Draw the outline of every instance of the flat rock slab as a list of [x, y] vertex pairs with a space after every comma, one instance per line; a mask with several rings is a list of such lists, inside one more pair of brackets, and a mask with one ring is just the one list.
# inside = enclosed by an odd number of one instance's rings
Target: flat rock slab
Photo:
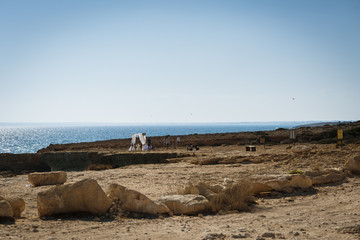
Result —
[[269, 174], [267, 175], [257, 175], [253, 177], [254, 185], [258, 189], [254, 192], [262, 192], [258, 190], [260, 189], [261, 189], [265, 191], [273, 190], [278, 191], [292, 191], [292, 189], [297, 188], [306, 189], [311, 187], [312, 186], [312, 182], [311, 178], [302, 174]]
[[67, 175], [65, 172], [61, 171], [58, 171], [54, 172], [47, 172], [35, 173], [31, 173], [28, 175], [28, 179], [32, 186], [37, 187], [35, 186], [52, 185], [62, 184], [65, 183], [67, 180]]
[[170, 209], [173, 214], [179, 215], [183, 214], [190, 215], [199, 213], [205, 211], [209, 206], [209, 200], [203, 196], [201, 195], [188, 194], [186, 195], [170, 195], [164, 196], [159, 199], [159, 201], [165, 204]]

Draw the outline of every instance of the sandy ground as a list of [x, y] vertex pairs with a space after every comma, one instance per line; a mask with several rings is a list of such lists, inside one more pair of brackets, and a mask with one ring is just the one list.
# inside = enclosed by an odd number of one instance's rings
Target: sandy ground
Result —
[[[0, 179], [0, 195], [4, 197], [22, 197], [26, 203], [26, 208], [21, 218], [16, 219], [15, 223], [0, 224], [0, 239], [236, 239], [240, 238], [255, 239], [331, 239], [360, 239], [360, 178], [356, 176], [350, 176], [343, 182], [314, 187], [305, 191], [297, 191], [293, 193], [277, 193], [256, 198], [256, 204], [250, 206], [250, 210], [246, 212], [223, 212], [216, 214], [200, 214], [196, 216], [177, 216], [152, 218], [139, 216], [110, 218], [85, 215], [78, 215], [50, 218], [43, 220], [37, 216], [36, 194], [52, 186], [32, 187], [28, 186], [27, 174], [18, 176]], [[115, 169], [99, 171], [68, 172], [68, 184], [87, 178], [96, 179], [105, 191], [109, 183], [117, 183], [140, 192], [155, 200], [164, 195], [175, 191], [189, 182], [204, 181], [212, 183], [222, 183], [227, 178], [238, 180], [253, 174], [264, 173], [285, 173], [291, 170], [304, 170], [342, 167], [347, 156], [360, 149], [358, 145], [350, 145], [338, 150], [333, 145], [310, 145], [312, 149], [311, 154], [292, 156], [286, 145], [259, 147], [256, 152], [246, 152], [244, 146], [223, 146], [202, 148], [195, 156], [182, 159], [175, 163], [161, 164], [136, 165]], [[189, 162], [210, 158], [215, 156], [225, 158], [249, 156], [262, 161], [258, 161], [230, 164], [202, 165], [196, 165]], [[168, 151], [186, 152], [182, 148]]]

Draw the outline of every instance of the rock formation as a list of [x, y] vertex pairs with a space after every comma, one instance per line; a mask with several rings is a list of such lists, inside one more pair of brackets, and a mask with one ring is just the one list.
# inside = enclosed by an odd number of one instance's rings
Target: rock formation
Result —
[[178, 214], [176, 215], [184, 214], [188, 215], [195, 214], [205, 211], [208, 207], [209, 203], [208, 199], [201, 195], [188, 194], [186, 195], [170, 195], [164, 196], [159, 199], [159, 201], [165, 204], [170, 209], [173, 214]]
[[52, 172], [36, 173], [32, 173], [28, 175], [28, 179], [32, 186], [37, 187], [35, 186], [52, 185], [62, 184], [65, 183], [67, 180], [67, 175], [65, 172], [61, 171], [56, 171], [58, 172]]
[[258, 175], [253, 177], [254, 185], [254, 193], [260, 193], [262, 188], [265, 191], [273, 190], [277, 191], [281, 191], [290, 192], [295, 188], [299, 188], [303, 189], [310, 188], [312, 185], [312, 181], [309, 177], [302, 174], [275, 174], [271, 175]]
[[0, 197], [1, 202], [2, 201], [5, 201], [9, 203], [12, 209], [12, 217], [21, 217], [21, 213], [24, 211], [25, 207], [25, 201], [23, 199], [19, 198], [4, 198]]
[[7, 218], [13, 218], [14, 216], [13, 210], [9, 202], [5, 200], [0, 200], [0, 217]]
[[360, 153], [357, 153], [357, 154], [350, 156], [347, 160], [345, 164], [345, 168], [349, 170], [353, 173], [356, 174], [360, 174]]
[[346, 175], [345, 172], [337, 169], [327, 169], [323, 171], [308, 171], [304, 173], [304, 175], [310, 177], [313, 185], [319, 185], [331, 183], [339, 182], [345, 179]]
[[63, 213], [80, 212], [89, 212], [95, 214], [102, 214], [106, 213], [109, 208], [111, 204], [109, 200], [106, 195], [96, 181], [91, 179], [86, 179], [72, 184], [60, 185], [53, 187], [48, 190], [38, 193], [37, 197], [38, 211], [39, 216], [47, 216], [55, 214]]
[[131, 212], [143, 213], [150, 214], [171, 214], [169, 208], [165, 205], [161, 203], [157, 203], [151, 200], [144, 195], [134, 190], [128, 189], [127, 188], [117, 184], [112, 184], [108, 187], [107, 194], [108, 197], [112, 202], [119, 201], [121, 209]]

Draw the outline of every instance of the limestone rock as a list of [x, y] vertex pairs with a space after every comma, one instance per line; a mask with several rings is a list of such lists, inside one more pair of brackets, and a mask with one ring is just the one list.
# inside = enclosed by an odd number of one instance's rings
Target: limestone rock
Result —
[[9, 202], [13, 210], [13, 213], [14, 217], [21, 217], [21, 213], [24, 211], [25, 207], [25, 201], [23, 199], [19, 198], [7, 198], [6, 200]]
[[35, 187], [37, 186], [48, 185], [64, 184], [67, 180], [67, 174], [63, 171], [57, 171], [55, 172], [43, 172], [31, 173], [28, 175], [28, 179], [31, 184]]
[[307, 153], [311, 151], [311, 148], [309, 146], [305, 145], [296, 145], [292, 147], [291, 150], [293, 153], [298, 154]]
[[330, 183], [340, 182], [340, 181], [344, 180], [345, 176], [345, 172], [335, 169], [327, 169], [323, 171], [308, 171], [304, 173], [304, 175], [310, 177], [313, 185], [320, 185]]
[[159, 201], [167, 205], [170, 210], [171, 210], [173, 214], [188, 214], [188, 215], [192, 214], [196, 214], [202, 212], [207, 209], [209, 205], [209, 201], [204, 196], [200, 195], [189, 194], [187, 195], [170, 195], [164, 196], [159, 199]]
[[133, 212], [151, 214], [171, 214], [171, 212], [167, 206], [161, 203], [154, 202], [144, 195], [139, 192], [127, 188], [117, 184], [112, 184], [108, 186], [107, 194], [108, 198], [113, 202], [120, 201], [121, 209]]
[[273, 190], [273, 188], [268, 185], [264, 183], [258, 182], [256, 182], [252, 184], [252, 193], [254, 194], [258, 194], [262, 192], [269, 192]]
[[345, 168], [349, 170], [353, 173], [356, 174], [360, 174], [360, 153], [356, 153], [358, 154], [352, 156], [348, 158], [345, 164]]
[[[284, 191], [288, 192], [292, 191], [292, 189], [296, 188], [300, 188], [304, 189], [309, 188], [312, 186], [312, 181], [309, 176], [305, 176], [302, 174], [282, 174], [276, 175], [265, 175], [255, 176], [254, 178], [254, 182], [258, 185], [255, 187], [266, 190], [270, 190], [271, 187], [272, 190], [279, 191]], [[267, 188], [263, 185], [267, 185], [269, 188]]]
[[21, 213], [24, 211], [25, 207], [25, 201], [23, 199], [19, 198], [8, 198], [6, 199], [2, 197], [0, 197], [0, 200], [4, 200], [8, 202], [11, 206], [13, 211], [13, 216], [16, 217], [21, 217]]
[[218, 185], [216, 186], [212, 186], [202, 182], [197, 183], [199, 184], [194, 185], [190, 184], [185, 187], [184, 192], [186, 194], [201, 195], [210, 200], [215, 199], [218, 194], [224, 190], [224, 188]]
[[39, 216], [47, 216], [60, 213], [83, 212], [89, 212], [95, 214], [102, 214], [106, 213], [109, 208], [111, 204], [109, 200], [104, 192], [95, 180], [89, 179], [84, 180], [80, 181], [73, 184], [61, 185], [55, 186], [48, 190], [38, 193], [37, 198], [38, 212]]
[[10, 204], [7, 200], [0, 200], [0, 217], [9, 218], [13, 218], [14, 216], [13, 210]]

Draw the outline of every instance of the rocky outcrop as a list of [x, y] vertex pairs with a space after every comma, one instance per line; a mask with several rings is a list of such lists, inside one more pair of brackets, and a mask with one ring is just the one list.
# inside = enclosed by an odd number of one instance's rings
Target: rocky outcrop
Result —
[[109, 208], [111, 204], [109, 200], [106, 195], [96, 181], [91, 179], [87, 179], [80, 181], [73, 184], [61, 185], [55, 186], [48, 190], [38, 193], [37, 198], [38, 212], [39, 216], [47, 216], [61, 213], [84, 212], [89, 212], [95, 214], [102, 214], [106, 213]]
[[0, 218], [13, 218], [14, 216], [13, 210], [9, 202], [5, 200], [0, 200]]
[[28, 175], [28, 179], [32, 186], [37, 187], [35, 186], [52, 185], [62, 184], [65, 183], [67, 180], [67, 175], [65, 172], [61, 171], [55, 171], [57, 172], [32, 173]]
[[321, 185], [331, 183], [339, 182], [345, 179], [346, 175], [345, 172], [337, 169], [327, 169], [323, 171], [308, 171], [304, 173], [304, 175], [310, 177], [311, 180], [313, 185]]
[[86, 169], [91, 163], [92, 161], [92, 157], [97, 157], [97, 153], [87, 152], [55, 152], [53, 153], [43, 153], [42, 156], [42, 161], [48, 165], [51, 169], [51, 171], [82, 171]]
[[149, 214], [171, 214], [169, 208], [165, 205], [161, 203], [154, 202], [144, 195], [134, 190], [128, 189], [127, 188], [117, 184], [112, 184], [108, 186], [107, 194], [108, 198], [113, 202], [119, 201], [120, 207], [121, 209], [126, 211], [133, 212]]
[[50, 167], [41, 160], [41, 155], [39, 154], [16, 154], [2, 153], [4, 154], [0, 154], [0, 171], [8, 171], [13, 173], [18, 174], [25, 171], [28, 172], [33, 172], [38, 171], [36, 172], [50, 171]]
[[345, 168], [355, 174], [360, 174], [360, 153], [358, 153], [349, 157], [348, 158], [345, 164]]
[[197, 195], [189, 194], [187, 195], [170, 195], [164, 196], [159, 199], [159, 201], [163, 203], [170, 209], [173, 214], [182, 215], [180, 214], [190, 215], [199, 213], [204, 211], [208, 208], [209, 204], [209, 203], [208, 199], [201, 195]]

